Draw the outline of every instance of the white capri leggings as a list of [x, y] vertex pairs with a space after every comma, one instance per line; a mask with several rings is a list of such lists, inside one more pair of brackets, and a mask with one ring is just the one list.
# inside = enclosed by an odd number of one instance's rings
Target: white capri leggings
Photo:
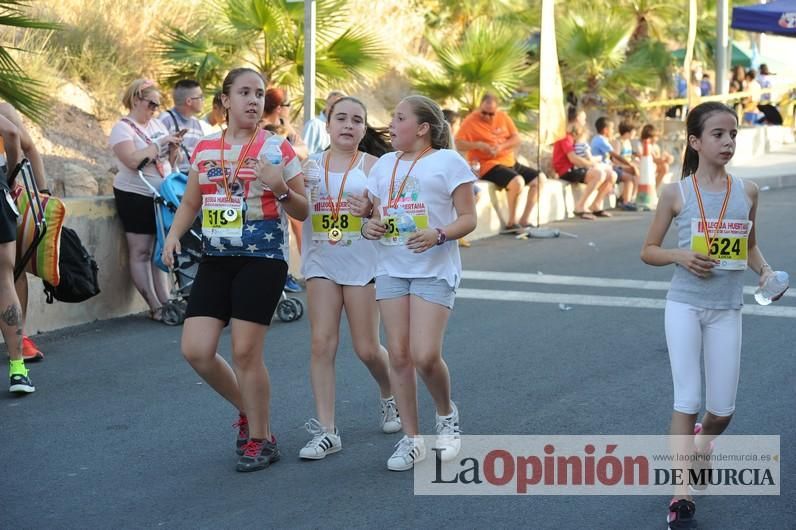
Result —
[[671, 366], [674, 390], [674, 410], [687, 414], [699, 413], [701, 402], [701, 387], [700, 356], [704, 352], [706, 399], [706, 410], [717, 416], [728, 416], [734, 413], [739, 376], [742, 329], [741, 309], [707, 309], [668, 300], [665, 307], [665, 331]]

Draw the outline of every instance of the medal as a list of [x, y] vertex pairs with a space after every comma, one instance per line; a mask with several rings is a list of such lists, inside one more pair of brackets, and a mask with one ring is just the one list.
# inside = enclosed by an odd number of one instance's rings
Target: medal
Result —
[[343, 234], [342, 230], [336, 227], [329, 229], [328, 236], [329, 236], [329, 240], [336, 243], [342, 240]]
[[237, 217], [237, 212], [233, 209], [232, 208], [224, 210], [223, 215], [224, 219], [230, 222], [234, 221]]
[[[360, 154], [359, 151], [355, 151], [342, 177], [337, 199], [336, 202], [331, 202], [331, 216], [332, 224], [336, 223], [339, 217], [342, 201], [344, 194], [344, 189], [347, 177], [350, 171], [354, 166]], [[333, 226], [328, 232], [329, 241], [333, 244], [340, 242], [343, 238], [343, 232], [340, 228]], [[327, 192], [331, 198], [331, 189], [329, 183], [329, 167], [331, 159], [331, 153], [329, 153], [324, 164], [324, 176]]]
[[420, 158], [433, 148], [428, 146], [418, 154], [412, 162], [407, 173], [404, 177], [397, 192], [393, 198], [393, 194], [395, 191], [395, 180], [398, 167], [400, 161], [403, 156], [403, 151], [396, 159], [392, 173], [387, 204], [388, 207], [396, 208], [405, 187], [413, 169]]

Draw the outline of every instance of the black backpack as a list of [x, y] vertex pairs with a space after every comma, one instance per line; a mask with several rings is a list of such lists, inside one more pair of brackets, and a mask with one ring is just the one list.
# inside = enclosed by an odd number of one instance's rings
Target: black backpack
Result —
[[100, 293], [98, 281], [98, 267], [96, 262], [86, 249], [75, 231], [64, 226], [62, 227], [59, 258], [60, 282], [58, 286], [54, 286], [45, 281], [44, 290], [49, 304], [53, 303], [53, 299], [69, 303], [77, 303], [82, 302]]

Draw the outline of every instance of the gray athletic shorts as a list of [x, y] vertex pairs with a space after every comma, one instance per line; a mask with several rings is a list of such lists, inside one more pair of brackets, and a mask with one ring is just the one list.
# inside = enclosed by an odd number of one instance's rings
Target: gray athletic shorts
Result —
[[376, 277], [376, 299], [381, 300], [397, 298], [409, 295], [414, 295], [426, 301], [440, 305], [449, 309], [453, 308], [455, 296], [455, 289], [448, 284], [445, 280], [436, 278], [399, 278], [382, 275]]

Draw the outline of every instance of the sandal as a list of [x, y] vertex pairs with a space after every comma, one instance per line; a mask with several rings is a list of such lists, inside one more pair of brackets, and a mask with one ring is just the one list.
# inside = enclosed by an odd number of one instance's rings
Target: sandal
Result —
[[610, 213], [603, 210], [599, 210], [591, 212], [594, 216], [599, 217], [607, 218], [614, 217]]
[[161, 322], [163, 321], [162, 314], [163, 307], [162, 306], [158, 308], [157, 309], [148, 311], [147, 315], [148, 319], [149, 319], [156, 322]]
[[596, 217], [592, 213], [584, 211], [580, 212], [577, 211], [573, 212], [576, 217], [586, 220], [596, 220]]
[[518, 224], [514, 223], [516, 224], [508, 225], [504, 228], [500, 230], [500, 234], [504, 235], [507, 234], [514, 234], [522, 230], [522, 227]]

